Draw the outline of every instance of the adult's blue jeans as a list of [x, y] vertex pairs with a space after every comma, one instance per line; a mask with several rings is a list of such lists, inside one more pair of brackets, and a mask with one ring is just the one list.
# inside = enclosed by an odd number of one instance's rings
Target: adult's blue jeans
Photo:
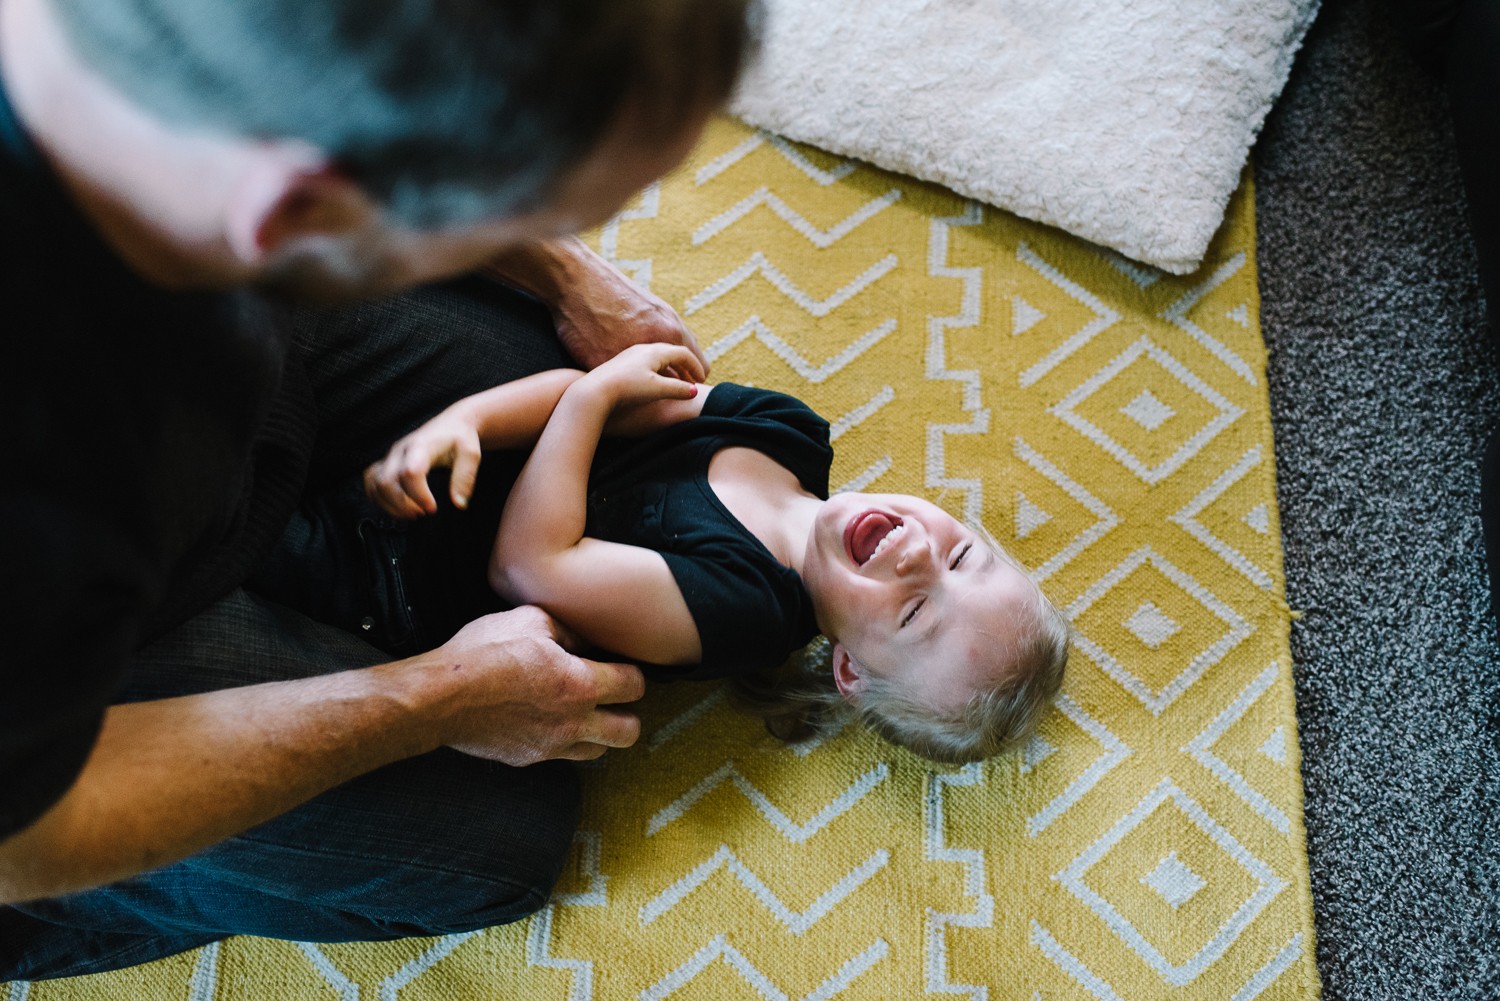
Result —
[[[578, 785], [570, 763], [553, 761], [518, 770], [444, 749], [383, 767], [326, 792], [274, 819], [171, 865], [96, 890], [0, 909], [0, 981], [48, 979], [117, 969], [167, 956], [236, 934], [325, 942], [449, 934], [518, 920], [543, 906], [561, 870], [578, 818]], [[383, 453], [389, 444], [460, 397], [533, 372], [570, 364], [555, 339], [546, 309], [519, 294], [473, 278], [380, 302], [299, 317], [298, 350], [318, 400], [320, 421], [309, 490], [344, 480]], [[354, 633], [304, 614], [296, 593], [260, 594], [241, 587], [138, 652], [121, 702], [142, 701], [324, 674], [381, 663], [391, 657]]]

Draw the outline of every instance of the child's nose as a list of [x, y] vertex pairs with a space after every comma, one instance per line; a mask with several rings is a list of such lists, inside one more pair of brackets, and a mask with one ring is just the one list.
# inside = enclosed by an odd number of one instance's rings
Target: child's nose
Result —
[[925, 540], [909, 545], [902, 549], [898, 556], [896, 571], [900, 576], [929, 569], [933, 564], [933, 556], [929, 542]]

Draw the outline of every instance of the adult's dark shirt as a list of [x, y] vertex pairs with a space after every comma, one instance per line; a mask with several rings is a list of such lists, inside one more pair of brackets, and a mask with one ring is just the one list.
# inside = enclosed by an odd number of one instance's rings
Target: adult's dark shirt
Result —
[[6, 355], [0, 366], [0, 574], [0, 839], [28, 825], [67, 791], [91, 749], [105, 709], [139, 646], [199, 611], [234, 587], [277, 537], [300, 492], [316, 418], [301, 370], [286, 363], [289, 326], [276, 308], [251, 294], [170, 293], [150, 285], [125, 266], [74, 206], [0, 91], [0, 322]]

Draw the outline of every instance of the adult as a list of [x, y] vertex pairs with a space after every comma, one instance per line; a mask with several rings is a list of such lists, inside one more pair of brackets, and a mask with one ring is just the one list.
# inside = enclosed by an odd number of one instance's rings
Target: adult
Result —
[[[634, 668], [579, 659], [547, 616], [529, 608], [477, 618], [437, 649], [394, 661], [370, 644], [240, 588], [282, 531], [309, 480], [342, 477], [460, 394], [573, 357], [589, 366], [642, 338], [693, 343], [678, 317], [566, 234], [601, 221], [687, 153], [709, 111], [727, 95], [750, 37], [745, 0], [3, 0], [0, 4], [0, 290], [8, 359], [0, 369], [0, 437], [9, 475], [0, 490], [0, 636], [0, 979], [43, 979], [129, 966], [240, 932], [328, 941], [445, 933], [514, 920], [543, 905], [573, 836], [578, 791], [568, 762], [635, 741], [639, 721], [615, 706], [640, 696]], [[393, 297], [394, 292], [482, 267], [535, 298], [474, 278]], [[330, 311], [291, 310], [288, 298], [333, 300], [380, 295], [373, 305]]]

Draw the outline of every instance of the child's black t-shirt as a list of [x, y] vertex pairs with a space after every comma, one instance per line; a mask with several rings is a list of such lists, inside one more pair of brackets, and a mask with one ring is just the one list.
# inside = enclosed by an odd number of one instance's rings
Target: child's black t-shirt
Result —
[[[640, 438], [604, 438], [590, 473], [586, 535], [661, 552], [694, 618], [704, 651], [701, 664], [684, 666], [641, 665], [652, 680], [716, 678], [774, 667], [818, 634], [811, 600], [796, 571], [781, 564], [720, 502], [706, 479], [710, 461], [724, 447], [744, 446], [759, 450], [793, 473], [808, 492], [826, 499], [832, 455], [828, 423], [792, 396], [724, 383], [712, 389], [700, 416]], [[486, 567], [507, 496], [527, 457], [519, 451], [486, 452], [470, 506], [460, 512], [447, 499], [446, 470], [432, 478], [439, 513], [411, 521], [392, 518], [372, 505], [357, 479], [305, 499], [275, 549], [245, 586], [320, 621], [347, 628], [396, 656], [408, 656], [441, 644], [474, 617], [506, 607], [489, 587]]]
[[651, 549], [663, 555], [698, 627], [703, 653], [702, 664], [678, 667], [650, 666], [644, 670], [654, 680], [716, 678], [774, 667], [818, 634], [811, 599], [795, 570], [779, 563], [766, 547], [728, 512], [706, 480], [711, 459], [722, 449], [737, 446], [757, 449], [791, 472], [808, 492], [826, 500], [832, 455], [828, 423], [801, 402], [781, 393], [722, 383], [711, 390], [700, 416], [638, 439], [602, 440], [590, 474], [586, 536]]

